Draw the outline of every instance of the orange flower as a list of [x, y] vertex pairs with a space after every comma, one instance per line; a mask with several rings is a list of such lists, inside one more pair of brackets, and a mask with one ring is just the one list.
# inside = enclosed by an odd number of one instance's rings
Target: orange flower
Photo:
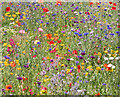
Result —
[[52, 38], [52, 34], [47, 34], [46, 37], [47, 35], [47, 39], [51, 39]]
[[108, 66], [108, 64], [103, 64], [105, 65], [103, 66], [107, 68]]
[[53, 38], [55, 39], [54, 40], [56, 41], [60, 38], [57, 36]]
[[12, 85], [6, 85], [6, 89], [5, 90], [9, 91], [12, 87]]
[[11, 67], [15, 67], [16, 66], [15, 62], [14, 62], [10, 63], [10, 65]]

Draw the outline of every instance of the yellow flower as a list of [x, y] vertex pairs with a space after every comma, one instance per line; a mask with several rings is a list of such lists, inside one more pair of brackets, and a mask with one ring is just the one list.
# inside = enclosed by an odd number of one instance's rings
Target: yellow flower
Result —
[[17, 14], [17, 15], [21, 13], [19, 12], [14, 13]]
[[3, 46], [6, 46], [7, 44], [8, 43], [4, 43]]
[[120, 51], [117, 50], [114, 52], [118, 53]]
[[64, 44], [60, 44], [60, 46], [64, 46]]
[[64, 58], [65, 57], [61, 57], [62, 61]]
[[7, 62], [9, 59], [4, 60]]
[[21, 68], [17, 68], [17, 70], [21, 70]]
[[13, 73], [10, 73], [10, 75], [13, 75]]
[[75, 69], [78, 67], [74, 66], [74, 70]]
[[104, 53], [108, 53], [108, 51], [104, 51]]
[[101, 70], [101, 68], [99, 67], [97, 67], [96, 70]]
[[47, 81], [51, 80], [49, 79], [49, 78], [45, 80]]
[[24, 13], [23, 11], [22, 14], [26, 15], [25, 11]]
[[58, 36], [58, 34], [54, 34], [54, 36]]
[[11, 17], [11, 15], [8, 15], [8, 17]]
[[67, 37], [67, 39], [70, 39], [70, 37]]
[[18, 23], [18, 21], [14, 21], [17, 23]]
[[28, 42], [28, 40], [25, 41]]
[[3, 68], [0, 68], [0, 70], [3, 70]]
[[19, 63], [18, 65], [20, 65]]
[[71, 17], [71, 19], [74, 19], [74, 17]]
[[73, 76], [73, 74], [71, 72], [70, 74]]
[[0, 63], [3, 63], [1, 60]]
[[55, 47], [57, 43], [54, 43], [54, 45]]
[[65, 64], [61, 64], [61, 67], [65, 66], [63, 65]]
[[47, 58], [48, 59], [50, 59], [48, 55]]
[[42, 24], [39, 25], [42, 26]]
[[113, 72], [113, 67], [112, 70], [108, 70], [111, 72]]
[[48, 80], [45, 79], [42, 81], [46, 82]]
[[56, 50], [59, 50], [57, 47]]
[[102, 55], [99, 51], [98, 54], [98, 56], [101, 56]]
[[97, 24], [100, 24], [100, 22], [97, 22]]
[[114, 53], [114, 50], [111, 50], [111, 53]]
[[25, 54], [26, 53], [25, 50], [21, 52]]
[[63, 36], [66, 36], [66, 34], [63, 34]]
[[84, 66], [82, 66], [82, 70], [84, 70]]
[[81, 65], [84, 65], [86, 63], [81, 63]]
[[48, 75], [45, 75], [45, 77], [48, 77]]
[[86, 77], [88, 75], [88, 71], [85, 75]]
[[11, 45], [7, 45], [9, 47], [13, 47]]
[[19, 62], [19, 60], [16, 60], [17, 65]]
[[14, 18], [10, 18], [10, 20], [14, 20]]
[[24, 17], [23, 15], [23, 19], [26, 19], [25, 15]]
[[16, 17], [16, 15], [14, 14], [11, 16]]
[[26, 10], [26, 12], [29, 12], [29, 10]]

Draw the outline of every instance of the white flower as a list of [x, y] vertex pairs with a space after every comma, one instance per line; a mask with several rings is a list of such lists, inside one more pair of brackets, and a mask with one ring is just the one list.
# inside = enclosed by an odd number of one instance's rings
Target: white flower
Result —
[[112, 64], [109, 64], [108, 67], [112, 67]]
[[117, 57], [114, 59], [118, 60], [120, 57]]
[[75, 60], [72, 58], [70, 58], [70, 60]]
[[107, 66], [110, 67], [114, 69], [116, 67], [114, 65], [110, 64]]
[[109, 60], [113, 60], [114, 58], [115, 57], [110, 57]]
[[77, 90], [78, 93], [81, 93], [83, 91], [81, 90]]
[[108, 60], [108, 58], [106, 57], [104, 57], [104, 60]]

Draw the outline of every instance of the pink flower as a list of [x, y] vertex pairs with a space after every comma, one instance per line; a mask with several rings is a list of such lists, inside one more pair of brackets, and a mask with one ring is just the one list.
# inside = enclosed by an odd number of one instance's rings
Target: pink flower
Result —
[[11, 50], [8, 48], [7, 51], [8, 52]]
[[43, 32], [43, 29], [42, 28], [38, 28], [38, 32]]
[[32, 57], [35, 58], [37, 56], [35, 55]]
[[24, 34], [26, 32], [24, 30], [20, 30], [19, 33]]
[[30, 89], [29, 92], [32, 92], [32, 89]]
[[11, 92], [15, 92], [13, 89]]
[[34, 92], [29, 93], [32, 95], [33, 93]]
[[11, 41], [13, 41], [13, 39], [8, 40]]

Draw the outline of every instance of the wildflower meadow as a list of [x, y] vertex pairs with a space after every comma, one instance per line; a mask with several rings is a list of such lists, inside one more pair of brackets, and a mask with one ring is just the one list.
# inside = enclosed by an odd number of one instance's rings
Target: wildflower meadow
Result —
[[118, 95], [120, 87], [119, 75], [120, 55], [119, 51], [120, 47], [119, 40], [120, 32], [119, 17], [120, 13], [118, 12], [119, 8], [119, 2], [99, 2], [80, 2], [63, 2], [59, 0], [55, 2], [1, 2], [0, 6], [2, 13], [2, 18], [0, 27], [1, 35], [2, 36], [0, 40], [2, 54], [0, 62], [1, 82], [2, 87], [1, 88], [2, 95], [97, 95]]

